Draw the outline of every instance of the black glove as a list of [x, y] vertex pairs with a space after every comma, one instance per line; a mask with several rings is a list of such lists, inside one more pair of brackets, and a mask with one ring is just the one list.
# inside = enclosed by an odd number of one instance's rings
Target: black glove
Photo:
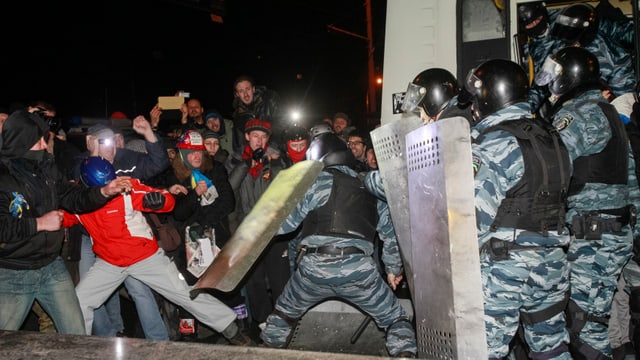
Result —
[[145, 194], [143, 198], [143, 207], [149, 209], [156, 210], [160, 209], [164, 206], [165, 202], [165, 197], [159, 192], [151, 192], [146, 194]]
[[254, 150], [252, 156], [253, 160], [257, 161], [258, 162], [262, 162], [262, 160], [265, 155], [265, 150], [262, 148], [258, 148]]

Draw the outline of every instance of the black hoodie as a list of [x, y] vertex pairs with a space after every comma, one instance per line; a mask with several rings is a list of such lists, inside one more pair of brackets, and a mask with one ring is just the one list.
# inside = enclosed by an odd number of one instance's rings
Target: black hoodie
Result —
[[50, 263], [59, 256], [63, 239], [63, 231], [37, 231], [37, 218], [51, 211], [61, 208], [73, 213], [91, 211], [103, 206], [109, 199], [102, 196], [98, 187], [89, 188], [69, 182], [59, 171], [51, 155], [47, 154], [40, 160], [28, 158], [28, 152], [48, 130], [48, 126], [36, 115], [21, 110], [11, 114], [2, 127], [2, 145], [0, 149], [0, 216], [0, 267], [12, 269], [38, 269]]

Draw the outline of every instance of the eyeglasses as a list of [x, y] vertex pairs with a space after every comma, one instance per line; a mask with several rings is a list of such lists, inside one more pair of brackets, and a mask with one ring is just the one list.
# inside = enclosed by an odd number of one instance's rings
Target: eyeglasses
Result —
[[360, 141], [348, 141], [347, 144], [347, 146], [352, 147], [350, 146], [355, 146], [359, 144], [364, 144], [364, 142]]

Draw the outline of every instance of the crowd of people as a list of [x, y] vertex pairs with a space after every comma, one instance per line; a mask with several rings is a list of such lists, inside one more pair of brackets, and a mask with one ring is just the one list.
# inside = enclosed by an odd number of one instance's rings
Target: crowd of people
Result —
[[[336, 296], [366, 312], [385, 333], [388, 354], [397, 358], [418, 356], [415, 323], [401, 306], [396, 292], [405, 279], [399, 249], [369, 130], [356, 127], [348, 115], [340, 111], [308, 128], [283, 123], [277, 91], [256, 85], [251, 76], [239, 76], [234, 84], [233, 119], [226, 119], [215, 109], [205, 110], [202, 100], [192, 96], [183, 103], [177, 128], [160, 132], [163, 110], [159, 104], [131, 121], [134, 135], [126, 139], [121, 129], [108, 123], [91, 125], [86, 134], [86, 151], [80, 151], [67, 142], [51, 104], [40, 101], [13, 112], [0, 113], [0, 210], [2, 241], [0, 248], [0, 329], [20, 330], [30, 310], [38, 315], [40, 331], [120, 337], [125, 331], [119, 300], [121, 290], [133, 299], [145, 338], [157, 340], [197, 339], [198, 324], [204, 325], [232, 345], [286, 348], [298, 321], [310, 307]], [[603, 16], [585, 2], [550, 11], [543, 2], [528, 2], [518, 6], [519, 28], [527, 38], [522, 64], [506, 59], [491, 59], [470, 70], [462, 82], [444, 68], [427, 68], [410, 81], [401, 110], [418, 115], [425, 125], [458, 115], [469, 120], [477, 231], [488, 358], [607, 359], [632, 358], [640, 345], [640, 239], [636, 208], [640, 203], [635, 157], [640, 153], [639, 103], [632, 61], [630, 20]], [[226, 294], [210, 290], [191, 298], [188, 292], [197, 279], [185, 244], [203, 237], [213, 238], [212, 247], [222, 248], [280, 172], [305, 159], [320, 161], [325, 166], [236, 290]], [[177, 229], [183, 243], [174, 250], [163, 250], [147, 214], [154, 213]]]
[[[225, 293], [211, 291], [191, 299], [189, 290], [199, 277], [191, 272], [186, 246], [196, 228], [211, 232], [214, 247], [222, 248], [240, 223], [281, 170], [305, 159], [310, 143], [310, 130], [299, 124], [284, 126], [279, 111], [279, 99], [276, 92], [254, 84], [252, 77], [242, 76], [235, 82], [234, 119], [226, 119], [215, 109], [205, 110], [199, 98], [187, 97], [176, 120], [168, 118], [158, 103], [151, 109], [148, 117], [138, 115], [130, 121], [131, 129], [121, 125], [127, 116], [118, 112], [87, 127], [82, 148], [69, 141], [53, 104], [39, 100], [10, 112], [2, 108], [0, 127], [3, 171], [2, 201], [10, 211], [1, 214], [6, 232], [2, 234], [13, 245], [2, 249], [0, 266], [6, 279], [30, 279], [17, 289], [8, 285], [0, 293], [1, 303], [11, 305], [11, 316], [3, 311], [0, 328], [101, 336], [136, 336], [153, 340], [222, 341], [236, 345], [254, 345], [262, 342], [260, 334], [296, 267], [295, 255], [300, 245], [299, 231], [275, 236], [265, 253], [254, 266], [246, 280], [236, 291]], [[351, 123], [347, 114], [337, 112], [335, 128], [343, 137], [337, 138], [343, 150], [359, 160], [360, 171], [365, 172], [375, 167], [375, 156], [370, 153], [368, 167], [365, 152], [373, 149], [367, 132], [363, 131], [352, 139], [344, 128]], [[160, 248], [157, 225], [148, 216], [154, 212], [161, 224], [170, 224], [182, 238], [182, 245], [170, 251]], [[122, 296], [133, 301], [138, 329], [126, 329], [131, 322], [122, 312]], [[21, 179], [49, 171], [40, 183]], [[334, 133], [332, 117], [331, 124], [317, 121], [326, 133]], [[202, 324], [214, 338], [205, 339], [197, 333]], [[39, 192], [56, 189], [45, 197]], [[29, 324], [28, 318], [37, 318], [37, 324]], [[176, 127], [161, 126], [172, 120]]]

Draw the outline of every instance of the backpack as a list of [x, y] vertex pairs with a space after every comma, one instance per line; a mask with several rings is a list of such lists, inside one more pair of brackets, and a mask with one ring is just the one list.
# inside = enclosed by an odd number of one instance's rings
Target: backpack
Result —
[[161, 248], [166, 252], [171, 252], [176, 250], [181, 245], [182, 241], [180, 235], [173, 222], [169, 220], [162, 222], [156, 213], [145, 213], [145, 215], [149, 221], [149, 224]]

